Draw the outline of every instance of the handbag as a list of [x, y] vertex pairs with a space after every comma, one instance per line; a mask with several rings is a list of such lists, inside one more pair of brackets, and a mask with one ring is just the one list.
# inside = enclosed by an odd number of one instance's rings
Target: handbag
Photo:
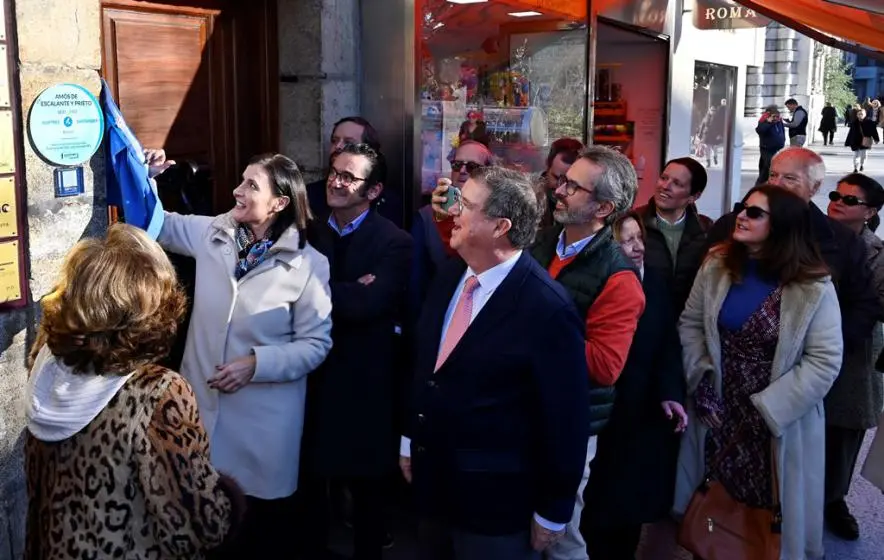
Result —
[[702, 560], [780, 560], [782, 517], [774, 444], [771, 439], [771, 480], [774, 505], [772, 509], [752, 508], [733, 499], [721, 483], [711, 479], [710, 474], [740, 438], [734, 437], [730, 444], [721, 451], [708, 469], [703, 481], [692, 497], [679, 529], [678, 544]]
[[873, 139], [871, 137], [865, 136], [862, 139], [861, 144], [864, 149], [868, 149], [872, 147], [873, 143]]

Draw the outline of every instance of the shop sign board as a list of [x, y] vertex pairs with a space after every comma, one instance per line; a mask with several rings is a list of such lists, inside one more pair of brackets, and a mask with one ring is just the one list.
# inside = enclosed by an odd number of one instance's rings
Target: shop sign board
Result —
[[22, 299], [21, 288], [19, 258], [18, 241], [11, 241], [0, 243], [0, 303], [7, 303]]
[[666, 22], [671, 0], [636, 0], [628, 2], [605, 3], [599, 10], [598, 15], [615, 21], [642, 28], [657, 33], [663, 33], [667, 31]]
[[4, 177], [0, 179], [0, 238], [14, 237], [18, 235], [17, 230], [17, 216], [16, 197], [14, 177]]
[[758, 13], [753, 9], [746, 8], [735, 0], [697, 0], [694, 12], [694, 26], [700, 29], [739, 29], [765, 27], [772, 21], [768, 18]]
[[99, 148], [104, 132], [104, 116], [98, 101], [87, 89], [79, 85], [62, 83], [48, 88], [39, 94], [31, 106], [28, 123], [28, 130], [31, 143], [35, 151], [50, 164], [58, 166], [75, 166], [87, 162]]

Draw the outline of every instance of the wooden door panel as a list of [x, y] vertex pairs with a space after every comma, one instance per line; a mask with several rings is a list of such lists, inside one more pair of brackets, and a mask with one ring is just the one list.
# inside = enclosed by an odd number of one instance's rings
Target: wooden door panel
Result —
[[145, 147], [164, 147], [169, 157], [180, 161], [191, 160], [209, 169], [212, 178], [210, 187], [216, 213], [226, 211], [232, 203], [231, 192], [249, 156], [277, 149], [278, 81], [275, 0], [232, 1], [228, 0], [166, 0], [162, 3], [130, 0], [102, 0], [103, 73], [130, 126]]
[[[208, 100], [203, 96], [210, 92], [207, 68], [204, 61], [211, 16], [191, 16], [136, 12], [121, 10], [107, 10], [104, 15], [111, 30], [106, 56], [113, 57], [114, 74], [108, 76], [128, 123], [145, 146], [163, 146], [172, 157], [192, 159], [205, 164], [211, 161], [211, 134], [206, 133], [212, 129]], [[174, 125], [176, 133], [170, 135]]]

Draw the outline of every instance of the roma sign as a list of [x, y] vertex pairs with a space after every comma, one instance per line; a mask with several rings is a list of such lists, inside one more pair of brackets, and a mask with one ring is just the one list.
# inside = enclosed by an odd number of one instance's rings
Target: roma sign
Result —
[[755, 10], [744, 7], [735, 0], [697, 0], [694, 12], [694, 26], [700, 29], [735, 29], [765, 27], [772, 21], [759, 14]]

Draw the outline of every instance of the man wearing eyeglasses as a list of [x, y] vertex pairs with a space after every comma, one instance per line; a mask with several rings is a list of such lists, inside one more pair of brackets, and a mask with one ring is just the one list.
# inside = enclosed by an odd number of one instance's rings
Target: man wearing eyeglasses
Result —
[[589, 426], [588, 389], [582, 322], [564, 288], [553, 281], [526, 250], [534, 238], [539, 215], [534, 188], [529, 177], [516, 171], [493, 166], [474, 169], [454, 207], [452, 246], [457, 253], [439, 272], [428, 294], [417, 328], [415, 378], [408, 434], [402, 441], [400, 464], [405, 479], [412, 483], [419, 516], [417, 557], [423, 560], [540, 560], [540, 553], [561, 536], [573, 510], [574, 497], [582, 472]]
[[[590, 381], [589, 411], [591, 420], [583, 475], [572, 516], [563, 537], [551, 545], [546, 554], [549, 560], [587, 560], [587, 546], [579, 528], [584, 504], [584, 492], [589, 476], [589, 465], [596, 453], [596, 437], [607, 423], [615, 398], [614, 386], [624, 367], [640, 315], [644, 309], [645, 299], [638, 273], [614, 239], [611, 225], [620, 214], [631, 207], [638, 187], [637, 178], [631, 162], [621, 153], [605, 147], [591, 146], [585, 149], [558, 182], [554, 193], [556, 202], [553, 209], [556, 225], [540, 232], [530, 252], [537, 262], [569, 292], [585, 325], [585, 355]], [[440, 217], [448, 216], [441, 206], [447, 186], [434, 191], [433, 208]], [[453, 207], [455, 217], [462, 211], [462, 203]], [[440, 228], [444, 238], [448, 229]]]
[[[851, 363], [853, 354], [868, 355], [873, 327], [883, 316], [874, 286], [872, 273], [867, 263], [865, 246], [859, 236], [841, 223], [825, 215], [812, 201], [825, 179], [825, 166], [822, 158], [812, 150], [799, 147], [787, 147], [773, 157], [768, 182], [791, 190], [809, 203], [813, 234], [833, 278], [841, 309], [845, 364]], [[849, 510], [845, 500], [869, 418], [874, 418], [881, 410], [870, 411], [870, 399], [876, 390], [874, 377], [857, 373], [863, 370], [845, 368], [842, 364], [841, 371], [825, 400], [826, 418], [826, 500], [825, 519], [830, 530], [842, 539], [855, 540], [859, 535], [857, 522]], [[709, 235], [710, 245], [725, 240], [733, 230], [736, 215], [732, 212], [718, 220]], [[858, 394], [867, 398], [863, 403], [857, 399]]]
[[327, 205], [332, 210], [326, 222], [314, 221], [309, 231], [309, 242], [329, 259], [333, 325], [332, 332], [333, 349], [322, 366], [309, 377], [304, 438], [302, 445], [302, 483], [299, 491], [304, 501], [304, 558], [328, 559], [326, 547], [329, 526], [326, 487], [347, 486], [352, 494], [355, 559], [381, 560], [385, 536], [384, 518], [385, 476], [396, 472], [395, 417], [397, 348], [395, 326], [403, 306], [411, 257], [411, 240], [408, 234], [377, 213], [372, 204], [382, 193], [386, 170], [383, 156], [366, 144], [346, 144], [333, 154], [326, 184]]
[[[374, 151], [381, 153], [381, 144], [378, 132], [367, 120], [359, 116], [347, 116], [336, 122], [329, 137], [328, 152], [330, 162], [335, 152], [347, 144], [368, 144]], [[403, 212], [402, 199], [396, 188], [389, 183], [384, 185], [381, 195], [375, 202], [378, 212], [398, 226], [402, 227]], [[310, 208], [316, 218], [324, 220], [330, 211], [326, 199], [326, 180], [324, 178], [306, 185]]]
[[[452, 224], [447, 221], [444, 242], [438, 230], [431, 204], [426, 204], [415, 214], [411, 230], [414, 250], [412, 262], [412, 275], [409, 286], [409, 312], [412, 317], [412, 322], [416, 319], [425, 299], [426, 291], [436, 272], [454, 253], [448, 246]], [[493, 160], [493, 155], [486, 145], [474, 140], [465, 140], [456, 149], [451, 165], [450, 181], [455, 187], [462, 188], [469, 178], [471, 172], [480, 167], [490, 165]]]

